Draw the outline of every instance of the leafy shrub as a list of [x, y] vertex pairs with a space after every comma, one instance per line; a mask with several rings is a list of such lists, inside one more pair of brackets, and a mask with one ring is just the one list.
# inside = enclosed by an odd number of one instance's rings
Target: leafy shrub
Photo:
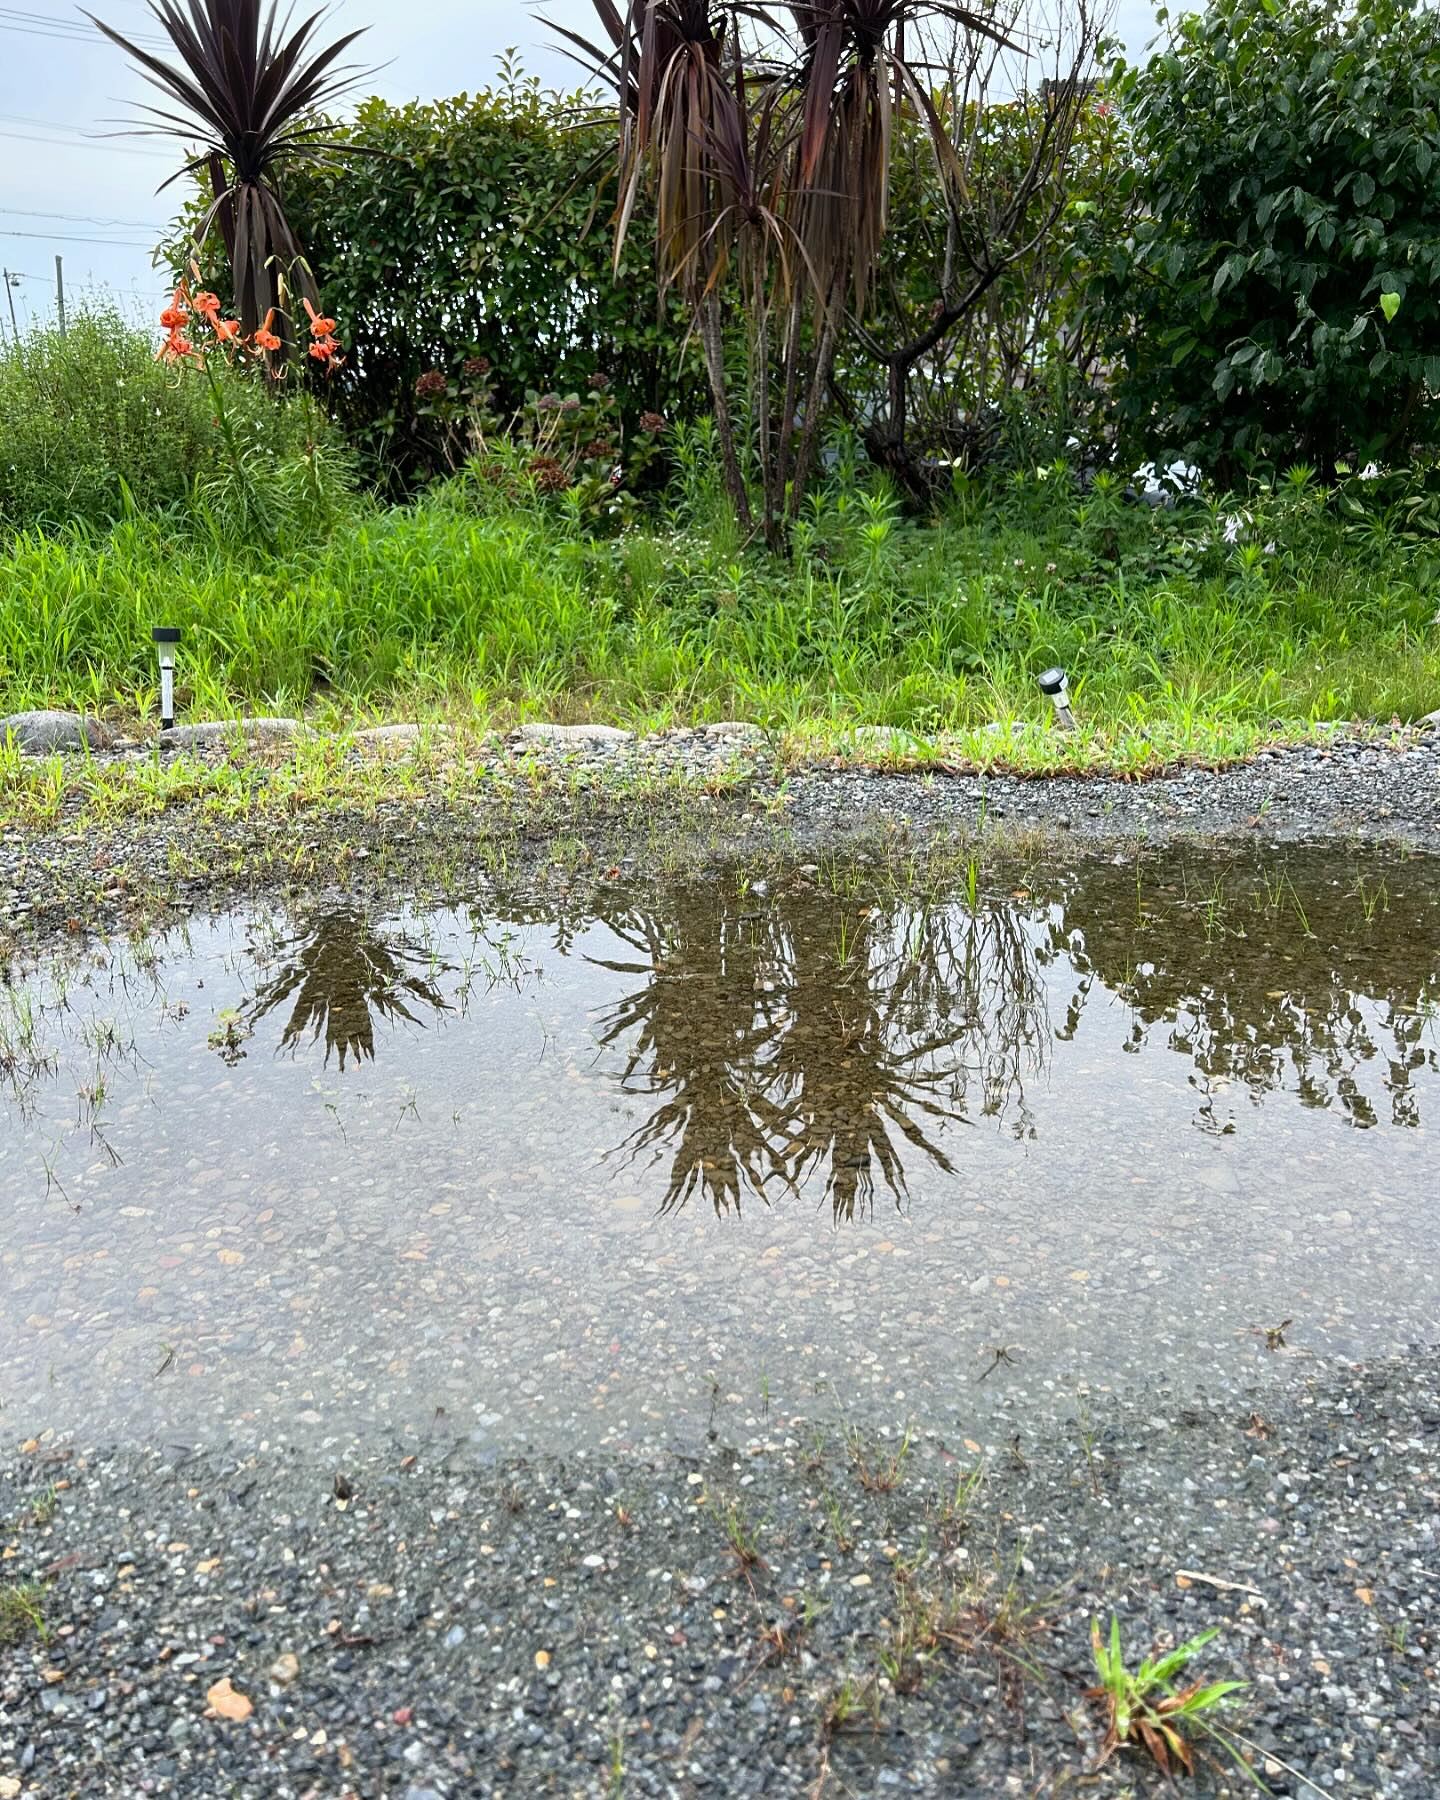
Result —
[[[101, 528], [133, 509], [152, 512], [188, 501], [199, 487], [222, 499], [215, 487], [219, 437], [214, 405], [205, 386], [156, 361], [151, 340], [115, 313], [101, 310], [75, 315], [64, 338], [54, 329], [35, 331], [20, 344], [0, 346], [0, 532], [80, 523]], [[277, 395], [226, 374], [227, 400], [250, 452], [270, 472], [277, 494], [286, 491], [299, 459], [318, 444], [327, 457], [334, 452], [335, 436], [298, 397]]]
[[1177, 21], [1169, 48], [1121, 79], [1119, 96], [1130, 124], [1146, 208], [1127, 252], [1118, 249], [1108, 268], [1122, 369], [1120, 412], [1148, 449], [1166, 449], [1214, 470], [1228, 482], [1246, 465], [1303, 459], [1329, 473], [1343, 457], [1394, 456], [1437, 437], [1440, 357], [1440, 15], [1414, 0], [1363, 0], [1338, 8], [1329, 0], [1214, 0], [1206, 13]]
[[[613, 165], [614, 129], [576, 125], [580, 96], [555, 93], [505, 67], [499, 86], [476, 95], [396, 107], [374, 97], [327, 132], [355, 155], [298, 169], [286, 179], [285, 210], [304, 243], [326, 308], [341, 319], [349, 363], [331, 398], [336, 416], [372, 473], [392, 474], [401, 490], [450, 469], [452, 460], [433, 411], [417, 404], [416, 383], [434, 369], [457, 381], [466, 360], [489, 359], [496, 407], [508, 415], [524, 404], [527, 392], [583, 390], [590, 375], [607, 376], [624, 419], [651, 409], [671, 414], [679, 393], [698, 390], [698, 363], [682, 357], [683, 326], [650, 295], [637, 301], [649, 230], [642, 217], [617, 271], [607, 222], [615, 200], [613, 171], [603, 193], [605, 158]], [[188, 238], [179, 234], [171, 251], [178, 275], [189, 262]], [[204, 212], [198, 201], [186, 220], [192, 230]]]
[[657, 413], [643, 412], [627, 445], [611, 385], [603, 375], [592, 374], [581, 393], [529, 392], [512, 414], [500, 412], [488, 358], [466, 358], [453, 376], [438, 368], [421, 374], [415, 385], [417, 417], [432, 421], [443, 453], [452, 469], [464, 468], [469, 491], [509, 507], [561, 499], [570, 517], [592, 529], [606, 523], [616, 524], [633, 515], [637, 488], [654, 459], [666, 421]]

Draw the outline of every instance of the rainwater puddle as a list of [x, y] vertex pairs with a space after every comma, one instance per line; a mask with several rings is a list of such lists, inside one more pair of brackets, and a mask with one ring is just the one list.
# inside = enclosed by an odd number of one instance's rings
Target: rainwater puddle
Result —
[[762, 1432], [803, 1416], [995, 1430], [1074, 1413], [1086, 1388], [1164, 1381], [1174, 1396], [1233, 1392], [1305, 1357], [1385, 1353], [1434, 1336], [1440, 1216], [1429, 1135], [1440, 1107], [1440, 870], [1425, 862], [1335, 855], [1270, 862], [1185, 855], [1080, 865], [1041, 883], [924, 899], [872, 892], [873, 871], [840, 867], [756, 893], [739, 875], [611, 893], [597, 910], [504, 905], [371, 917], [343, 905], [235, 912], [140, 942], [82, 945], [40, 967], [11, 965], [0, 988], [0, 1426], [19, 1438], [53, 1426], [103, 1440], [285, 1442], [442, 1435], [484, 1450], [700, 1439], [710, 1423]]

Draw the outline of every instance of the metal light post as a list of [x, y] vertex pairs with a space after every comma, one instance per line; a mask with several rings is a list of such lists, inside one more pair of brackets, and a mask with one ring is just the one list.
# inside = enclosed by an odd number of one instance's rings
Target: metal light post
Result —
[[174, 686], [175, 646], [179, 643], [181, 634], [177, 627], [155, 627], [152, 631], [152, 638], [157, 648], [161, 686], [161, 709], [160, 728], [163, 733], [174, 727]]
[[1057, 666], [1046, 670], [1037, 678], [1040, 691], [1050, 698], [1054, 707], [1057, 724], [1061, 730], [1069, 731], [1075, 728], [1075, 719], [1071, 708], [1067, 674], [1063, 668]]

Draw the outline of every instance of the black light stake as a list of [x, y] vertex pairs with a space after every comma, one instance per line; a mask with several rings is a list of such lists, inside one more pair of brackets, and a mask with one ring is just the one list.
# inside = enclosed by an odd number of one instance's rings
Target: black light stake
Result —
[[174, 646], [179, 643], [181, 634], [177, 627], [154, 627], [152, 631], [152, 638], [157, 648], [161, 682], [161, 709], [160, 728], [162, 732], [171, 730], [174, 725], [174, 677], [175, 655]]
[[1046, 670], [1038, 678], [1038, 684], [1042, 693], [1050, 698], [1055, 710], [1056, 721], [1060, 729], [1067, 731], [1074, 729], [1075, 719], [1071, 708], [1067, 674], [1063, 668], [1057, 666]]

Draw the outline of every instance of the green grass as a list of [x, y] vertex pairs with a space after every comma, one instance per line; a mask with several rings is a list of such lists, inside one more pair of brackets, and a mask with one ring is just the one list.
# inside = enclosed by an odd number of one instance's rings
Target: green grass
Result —
[[1194, 1774], [1194, 1740], [1207, 1737], [1222, 1746], [1249, 1777], [1257, 1778], [1216, 1722], [1216, 1715], [1246, 1684], [1229, 1679], [1206, 1683], [1192, 1679], [1179, 1686], [1195, 1657], [1218, 1633], [1217, 1628], [1206, 1631], [1158, 1658], [1145, 1657], [1133, 1671], [1125, 1665], [1119, 1621], [1112, 1616], [1108, 1643], [1092, 1620], [1092, 1651], [1099, 1684], [1091, 1693], [1105, 1704], [1107, 1729], [1099, 1760], [1102, 1764], [1118, 1750], [1131, 1746], [1145, 1750], [1168, 1777], [1181, 1770]]
[[48, 1635], [43, 1612], [44, 1589], [35, 1583], [0, 1584], [0, 1648], [14, 1647], [34, 1635], [45, 1641]]
[[[124, 519], [107, 532], [22, 533], [0, 544], [0, 710], [76, 705], [123, 722], [155, 719], [157, 696], [150, 627], [163, 622], [184, 629], [178, 693], [182, 716], [225, 717], [251, 710], [303, 714], [322, 727], [393, 717], [451, 718], [475, 726], [533, 717], [609, 720], [643, 727], [744, 717], [804, 744], [836, 744], [854, 724], [885, 724], [924, 736], [954, 734], [946, 753], [985, 763], [1141, 768], [1185, 756], [1218, 761], [1332, 719], [1410, 719], [1440, 704], [1440, 643], [1430, 586], [1440, 561], [1431, 545], [1384, 527], [1360, 535], [1312, 490], [1251, 497], [1240, 543], [1224, 541], [1227, 502], [1160, 513], [1122, 504], [1115, 489], [1082, 495], [1061, 468], [979, 495], [961, 489], [934, 520], [907, 520], [889, 493], [842, 478], [817, 499], [787, 559], [745, 546], [704, 496], [681, 494], [618, 538], [593, 537], [563, 503], [506, 506], [463, 477], [405, 509], [357, 501], [336, 527], [275, 557], [228, 547], [178, 515]], [[1056, 660], [1070, 669], [1080, 732], [1055, 733], [1034, 676]]]

